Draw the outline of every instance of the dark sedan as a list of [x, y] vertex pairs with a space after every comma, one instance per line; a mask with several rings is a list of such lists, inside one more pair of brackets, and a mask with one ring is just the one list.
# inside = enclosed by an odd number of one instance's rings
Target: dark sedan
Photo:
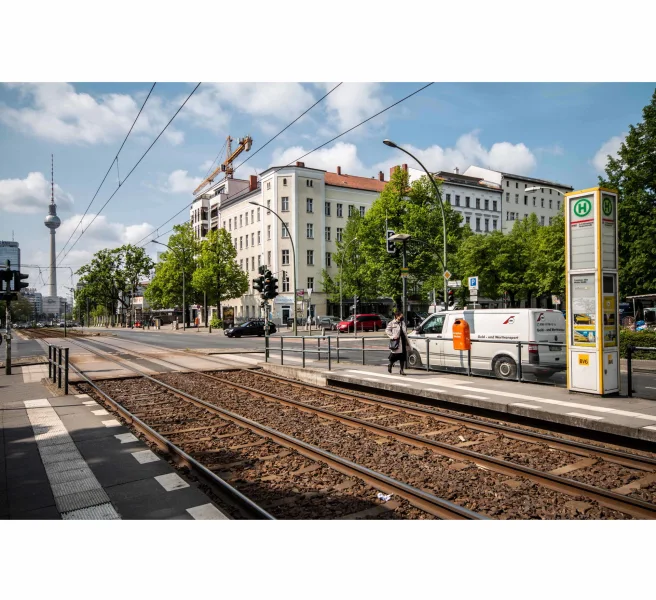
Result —
[[[244, 336], [265, 336], [265, 320], [252, 320], [245, 323], [224, 330], [224, 334], [228, 337], [234, 337], [238, 338]], [[276, 327], [273, 322], [269, 322], [269, 333], [272, 334], [276, 332]]]

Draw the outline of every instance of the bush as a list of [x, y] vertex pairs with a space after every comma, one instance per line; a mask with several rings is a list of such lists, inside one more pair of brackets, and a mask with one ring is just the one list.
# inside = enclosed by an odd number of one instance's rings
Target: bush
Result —
[[[652, 347], [656, 348], [656, 332], [652, 331], [642, 331], [636, 332], [626, 329], [620, 329], [620, 356], [627, 359], [627, 351], [626, 349], [628, 345], [643, 347]], [[656, 351], [647, 352], [647, 351], [633, 353], [633, 358], [646, 360], [644, 359], [656, 360]]]
[[212, 317], [209, 324], [213, 328], [221, 328], [223, 325], [223, 321], [220, 319], [216, 317]]

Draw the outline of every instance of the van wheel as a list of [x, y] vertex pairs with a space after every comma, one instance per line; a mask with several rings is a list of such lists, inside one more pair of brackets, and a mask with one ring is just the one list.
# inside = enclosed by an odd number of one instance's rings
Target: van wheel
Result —
[[408, 366], [412, 368], [420, 368], [422, 365], [421, 357], [417, 351], [413, 351], [409, 354], [408, 359]]
[[495, 360], [493, 368], [496, 377], [500, 379], [516, 379], [517, 373], [517, 366], [515, 361], [511, 357], [503, 356]]

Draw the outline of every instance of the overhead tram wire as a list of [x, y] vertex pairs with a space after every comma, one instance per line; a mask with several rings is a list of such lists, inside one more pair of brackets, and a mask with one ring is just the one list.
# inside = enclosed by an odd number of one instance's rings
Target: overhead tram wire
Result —
[[60, 255], [65, 249], [82, 223], [90, 208], [98, 194], [111, 170], [131, 133], [156, 85], [156, 81], [150, 89], [150, 90], [142, 105], [121, 145], [100, 184], [93, 197], [89, 203], [85, 211], [80, 220], [64, 245], [59, 252], [56, 260], [58, 260]]
[[[304, 116], [321, 102], [340, 86], [344, 82], [340, 82], [300, 115], [269, 140], [261, 147], [247, 158], [234, 169], [235, 171], [263, 149]], [[171, 221], [193, 204], [194, 200], [186, 205], [179, 211], [165, 222], [146, 236], [137, 242], [138, 245]], [[171, 229], [163, 234], [159, 234], [154, 240], [173, 230]], [[211, 166], [208, 172], [208, 176], [211, 170]]]
[[163, 134], [196, 91], [200, 86], [202, 82], [199, 82], [194, 88], [181, 105], [162, 130], [142, 155], [123, 180], [112, 194], [95, 215], [94, 217], [69, 249], [62, 259], [62, 262], [72, 250], [80, 239], [93, 223], [107, 205], [113, 198], [134, 171]]
[[[430, 82], [389, 106], [329, 140], [298, 158], [275, 170], [274, 173], [309, 155], [350, 132], [387, 111], [431, 86], [435, 82]], [[137, 242], [137, 245], [141, 243], [174, 219], [185, 210], [189, 208], [195, 200], [186, 205], [179, 211], [161, 225], [146, 236]], [[156, 239], [166, 234], [161, 234], [152, 239]]]

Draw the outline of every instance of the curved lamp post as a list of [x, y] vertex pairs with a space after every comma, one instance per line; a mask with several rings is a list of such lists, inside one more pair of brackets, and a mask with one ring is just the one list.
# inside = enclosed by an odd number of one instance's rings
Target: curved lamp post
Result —
[[[438, 199], [442, 215], [443, 225], [443, 261], [444, 271], [447, 271], [447, 243], [446, 222], [444, 208], [442, 198], [438, 187], [432, 176], [423, 164], [412, 154], [392, 141], [387, 139], [382, 142], [388, 146], [400, 150], [408, 155], [419, 164], [426, 174], [433, 185]], [[447, 281], [444, 277], [444, 297], [445, 305], [446, 307], [447, 289]]]
[[[340, 268], [340, 320], [343, 320], [343, 300], [342, 296], [343, 278], [343, 263], [346, 253], [347, 248], [352, 242], [357, 241], [357, 236], [347, 243], [344, 249], [344, 254], [343, 252]], [[355, 311], [354, 313], [354, 319], [355, 317]], [[355, 330], [355, 323], [354, 328]]]
[[293, 288], [294, 309], [293, 322], [293, 335], [297, 336], [297, 269], [295, 249], [291, 233], [283, 220], [275, 211], [268, 207], [253, 201], [249, 201], [249, 204], [260, 207], [274, 214], [282, 224], [284, 229], [286, 230], [290, 241], [292, 250], [293, 272]]
[[[183, 258], [183, 266], [182, 270], [183, 282], [183, 331], [187, 330], [186, 329], [186, 322], [185, 289], [185, 268], [184, 270], [186, 260], [184, 254], [184, 250], [181, 250]], [[167, 247], [171, 252], [176, 253], [170, 246], [164, 243], [155, 240], [151, 240], [152, 243], [158, 244]]]

